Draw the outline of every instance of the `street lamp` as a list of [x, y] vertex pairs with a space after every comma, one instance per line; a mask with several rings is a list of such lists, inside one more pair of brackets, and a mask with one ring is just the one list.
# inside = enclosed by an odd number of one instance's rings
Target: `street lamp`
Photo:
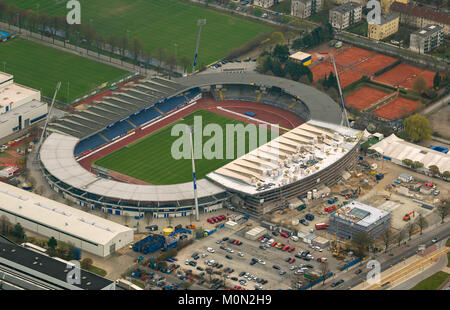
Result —
[[201, 34], [202, 26], [206, 24], [206, 19], [199, 19], [197, 22], [198, 27], [199, 25], [199, 31], [197, 41], [196, 49], [193, 66], [192, 75], [195, 71], [195, 70], [198, 54], [199, 45]]

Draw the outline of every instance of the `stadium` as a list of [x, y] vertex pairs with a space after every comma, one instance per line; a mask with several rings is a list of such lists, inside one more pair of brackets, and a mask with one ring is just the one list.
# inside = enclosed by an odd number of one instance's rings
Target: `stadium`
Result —
[[358, 131], [341, 126], [342, 112], [338, 104], [325, 94], [309, 86], [289, 80], [255, 73], [229, 72], [199, 74], [170, 80], [160, 77], [136, 81], [103, 98], [87, 109], [49, 124], [48, 135], [40, 150], [40, 167], [50, 186], [66, 198], [86, 208], [98, 208], [107, 213], [140, 217], [150, 212], [154, 218], [193, 215], [194, 197], [192, 178], [191, 161], [176, 161], [165, 152], [172, 142], [165, 133], [179, 120], [187, 122], [198, 112], [215, 123], [223, 124], [229, 122], [279, 124], [281, 136], [255, 149], [247, 150], [247, 155], [231, 160], [196, 160], [198, 197], [200, 212], [210, 212], [232, 204], [248, 214], [259, 216], [280, 207], [281, 203], [293, 197], [305, 196], [307, 192], [324, 185], [329, 186], [338, 181], [344, 171], [352, 168], [356, 162], [360, 136]]

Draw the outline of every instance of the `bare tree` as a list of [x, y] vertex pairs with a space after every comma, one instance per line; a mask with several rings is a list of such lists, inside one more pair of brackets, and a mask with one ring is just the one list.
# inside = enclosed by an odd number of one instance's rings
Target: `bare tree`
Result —
[[177, 65], [177, 60], [175, 56], [176, 55], [169, 55], [167, 58], [167, 64], [169, 67], [169, 80], [172, 72], [173, 74], [174, 69]]
[[412, 233], [414, 232], [415, 228], [415, 223], [410, 223], [412, 222], [408, 223], [406, 229], [407, 227], [408, 235], [409, 239], [407, 240], [411, 240]]
[[322, 285], [325, 285], [326, 277], [329, 273], [330, 272], [328, 264], [328, 262], [321, 262], [320, 267], [320, 272], [321, 276], [323, 279]]
[[110, 51], [110, 63], [111, 61], [112, 55], [113, 55], [116, 49], [119, 44], [119, 39], [116, 35], [112, 35], [110, 36], [109, 36], [107, 41], [109, 45]]
[[392, 233], [389, 228], [382, 234], [382, 238], [385, 246], [385, 252], [387, 252], [387, 250], [392, 240]]
[[439, 215], [441, 218], [441, 224], [445, 222], [444, 221], [445, 217], [449, 214], [450, 208], [450, 199], [446, 199], [441, 202], [441, 204], [437, 207], [437, 211]]
[[159, 62], [158, 66], [158, 70], [162, 69], [161, 68], [162, 63], [166, 58], [167, 51], [166, 49], [162, 47], [158, 47], [156, 51], [156, 56]]
[[416, 220], [416, 224], [420, 229], [420, 235], [422, 235], [423, 229], [427, 226], [427, 222], [426, 220], [420, 212], [419, 215], [417, 219]]

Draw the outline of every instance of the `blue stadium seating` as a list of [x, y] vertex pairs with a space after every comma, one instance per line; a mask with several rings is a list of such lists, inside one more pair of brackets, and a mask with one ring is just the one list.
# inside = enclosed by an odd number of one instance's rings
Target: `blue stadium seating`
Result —
[[188, 99], [189, 100], [193, 98], [200, 93], [200, 89], [199, 88], [195, 88], [190, 90], [186, 93], [186, 96]]
[[77, 156], [81, 155], [83, 152], [97, 148], [106, 143], [107, 141], [97, 134], [94, 135], [83, 140], [79, 142], [75, 148], [74, 154]]
[[139, 126], [161, 115], [156, 109], [152, 108], [151, 108], [138, 113], [140, 114], [130, 116], [130, 121], [137, 126]]
[[162, 103], [160, 103], [156, 105], [158, 109], [160, 109], [162, 112], [167, 113], [172, 110], [185, 103], [186, 103], [186, 98], [185, 100], [184, 96], [178, 96], [180, 97], [175, 97], [168, 100]]
[[102, 131], [102, 134], [107, 138], [111, 140], [126, 133], [128, 131], [134, 128], [126, 121], [122, 121]]

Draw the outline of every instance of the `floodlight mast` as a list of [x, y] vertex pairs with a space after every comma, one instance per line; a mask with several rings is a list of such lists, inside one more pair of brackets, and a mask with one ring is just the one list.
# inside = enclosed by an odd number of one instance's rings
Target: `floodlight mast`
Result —
[[206, 24], [206, 19], [200, 19], [197, 22], [198, 27], [199, 25], [199, 29], [197, 41], [195, 54], [193, 66], [192, 75], [195, 71], [196, 63], [197, 63], [198, 53], [199, 45], [201, 34], [202, 26]]
[[342, 105], [342, 116], [341, 125], [343, 125], [347, 127], [350, 127], [346, 110], [345, 105], [345, 103], [341, 88], [340, 83], [338, 72], [336, 68], [336, 65], [334, 60], [334, 56], [332, 53], [330, 56], [333, 66], [334, 69], [338, 87], [338, 89]]
[[36, 149], [36, 159], [37, 159], [43, 139], [45, 135], [49, 120], [50, 120], [51, 114], [57, 94], [60, 88], [61, 84], [61, 82], [59, 81], [56, 86], [56, 87], [48, 113], [46, 119], [39, 141], [38, 145]]
[[192, 134], [194, 129], [193, 126], [188, 126], [190, 138], [191, 152], [192, 167], [193, 175], [193, 184], [194, 190], [195, 210], [195, 219], [198, 223], [199, 221], [199, 214], [198, 197], [196, 179], [195, 161], [194, 156], [194, 150]]

